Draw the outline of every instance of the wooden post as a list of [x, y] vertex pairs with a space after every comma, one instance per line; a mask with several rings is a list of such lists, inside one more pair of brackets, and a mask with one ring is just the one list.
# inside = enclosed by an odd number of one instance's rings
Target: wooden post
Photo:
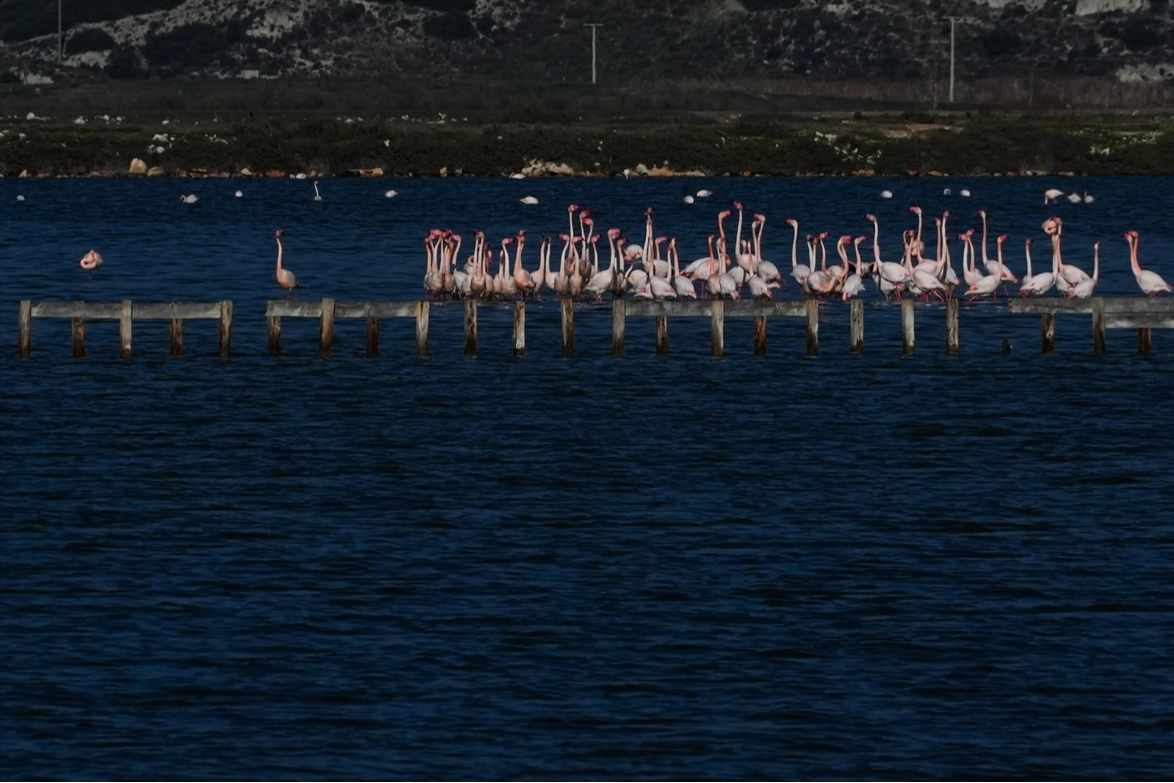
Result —
[[1054, 351], [1055, 337], [1055, 317], [1054, 313], [1044, 313], [1041, 319], [1041, 353], [1045, 354], [1049, 354]]
[[281, 327], [281, 316], [267, 316], [267, 350], [270, 355], [280, 355], [282, 350]]
[[464, 356], [475, 356], [477, 352], [477, 302], [473, 300], [465, 300], [464, 305]]
[[1138, 353], [1149, 353], [1151, 350], [1151, 329], [1147, 327], [1138, 329]]
[[1092, 323], [1094, 350], [1094, 354], [1100, 355], [1105, 353], [1105, 343], [1104, 300], [1101, 296], [1092, 298]]
[[667, 316], [655, 316], [656, 348], [656, 355], [667, 355], [668, 351], [667, 328]]
[[120, 358], [127, 358], [131, 356], [132, 340], [132, 304], [131, 300], [122, 300], [120, 311]]
[[220, 303], [220, 311], [218, 345], [218, 352], [221, 359], [225, 359], [229, 358], [231, 351], [231, 332], [233, 313], [233, 302], [230, 300], [222, 300]]
[[72, 346], [72, 357], [81, 358], [85, 356], [85, 319], [80, 317], [71, 318]]
[[946, 347], [947, 353], [957, 353], [959, 350], [959, 345], [958, 300], [952, 297], [946, 300]]
[[560, 302], [561, 325], [562, 331], [562, 355], [569, 355], [573, 353], [574, 347], [573, 301], [568, 298], [562, 298]]
[[819, 352], [819, 345], [818, 332], [819, 328], [818, 305], [818, 301], [813, 298], [809, 298], [806, 302], [806, 352], [808, 356], [816, 356]]
[[852, 298], [850, 306], [850, 351], [854, 353], [862, 352], [864, 348], [864, 309], [863, 300], [856, 298]]
[[755, 319], [754, 332], [754, 355], [765, 355], [767, 352], [767, 321], [766, 316], [757, 316]]
[[626, 302], [622, 299], [613, 299], [612, 337], [612, 354], [616, 357], [624, 356], [625, 327], [626, 323]]
[[170, 356], [180, 356], [183, 352], [183, 320], [179, 318], [172, 318], [170, 324]]
[[378, 356], [379, 351], [380, 331], [380, 322], [378, 316], [368, 316], [366, 319], [366, 356], [371, 357]]
[[31, 300], [21, 300], [19, 305], [18, 334], [18, 354], [20, 359], [28, 359], [31, 355]]
[[421, 300], [416, 303], [416, 315], [415, 348], [416, 357], [421, 358], [427, 357], [428, 353], [429, 309], [429, 302]]
[[515, 357], [521, 357], [525, 355], [525, 304], [523, 300], [519, 299], [515, 306], [513, 318], [513, 353]]
[[321, 306], [319, 356], [324, 358], [329, 356], [331, 350], [333, 339], [334, 311], [335, 301], [331, 298], [323, 298]]
[[912, 299], [902, 299], [901, 306], [902, 338], [902, 353], [906, 355], [911, 354], [915, 352], [915, 328], [914, 303]]
[[721, 357], [724, 353], [724, 300], [717, 299], [712, 302], [711, 313], [711, 355], [715, 357]]

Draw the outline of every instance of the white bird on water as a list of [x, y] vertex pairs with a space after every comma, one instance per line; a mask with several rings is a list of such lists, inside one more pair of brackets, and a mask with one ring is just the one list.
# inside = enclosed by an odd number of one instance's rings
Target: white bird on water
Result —
[[1052, 188], [1045, 190], [1044, 195], [1045, 203], [1054, 203], [1059, 197], [1064, 195], [1063, 190]]
[[180, 200], [184, 203], [191, 204], [195, 203], [200, 199], [194, 194], [181, 194]]
[[392, 188], [384, 193], [385, 198], [393, 198], [398, 196], [398, 192]]
[[242, 191], [239, 190], [235, 191], [234, 196], [238, 198], [242, 197], [243, 195]]
[[1095, 200], [1094, 196], [1090, 195], [1086, 191], [1083, 196], [1083, 203], [1093, 203]]
[[696, 193], [696, 197], [700, 198], [704, 198], [708, 197], [712, 195], [712, 191], [705, 189], [701, 189]]
[[525, 196], [520, 199], [520, 203], [531, 205], [538, 204], [538, 199], [533, 196]]
[[967, 189], [962, 189], [959, 194], [963, 197], [969, 197], [971, 196], [971, 192]]
[[1080, 194], [1074, 192], [1069, 194], [1068, 194], [1067, 198], [1072, 204], [1081, 203], [1083, 199]]
[[515, 173], [510, 176], [511, 180], [512, 179], [518, 180], [525, 179], [527, 175], [520, 173]]
[[695, 201], [694, 197], [690, 195], [686, 195], [683, 200], [684, 200], [684, 203], [689, 204], [693, 204]]
[[16, 197], [16, 201], [20, 202], [25, 200], [25, 197], [22, 195], [17, 195]]
[[879, 193], [881, 198], [886, 199], [890, 199], [893, 197], [893, 193], [888, 190], [884, 190]]
[[947, 196], [952, 194], [952, 192], [950, 188], [945, 188], [943, 191], [943, 195], [947, 195]]

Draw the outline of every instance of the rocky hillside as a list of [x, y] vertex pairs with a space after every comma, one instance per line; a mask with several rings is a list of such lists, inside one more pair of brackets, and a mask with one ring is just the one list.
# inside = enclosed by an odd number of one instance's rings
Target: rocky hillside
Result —
[[[307, 75], [430, 75], [462, 73], [581, 84], [590, 80], [591, 33], [583, 25], [598, 22], [599, 79], [606, 83], [635, 83], [648, 78], [807, 78], [877, 82], [920, 81], [943, 84], [949, 69], [950, 15], [962, 18], [957, 25], [957, 73], [960, 81], [1007, 76], [1093, 76], [1125, 81], [1174, 81], [1174, 24], [1168, 0], [747, 0], [186, 0], [159, 0], [160, 11], [74, 24], [66, 33], [65, 67], [102, 70], [114, 79]], [[0, 68], [6, 81], [59, 78], [55, 34], [6, 42], [0, 50]], [[101, 0], [93, 0], [88, 18], [100, 17]], [[8, 11], [24, 0], [7, 0]]]

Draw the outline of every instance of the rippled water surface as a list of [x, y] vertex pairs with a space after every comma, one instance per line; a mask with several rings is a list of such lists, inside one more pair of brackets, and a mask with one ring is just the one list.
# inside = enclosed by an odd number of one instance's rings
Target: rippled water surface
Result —
[[[537, 236], [565, 229], [567, 202], [592, 207], [599, 227], [638, 236], [644, 206], [656, 205], [657, 232], [680, 237], [683, 259], [701, 256], [717, 210], [735, 198], [768, 217], [764, 255], [789, 261], [788, 216], [808, 231], [866, 234], [865, 211], [879, 215], [886, 256], [895, 255], [913, 202], [965, 229], [985, 207], [1020, 273], [1023, 241], [1049, 213], [1063, 216], [1068, 259], [1091, 271], [1091, 242], [1102, 239], [1101, 293], [1136, 296], [1121, 231], [1141, 231], [1141, 261], [1174, 280], [1174, 181], [1158, 179], [960, 180], [327, 180], [316, 203], [309, 181], [0, 180], [0, 775], [6, 778], [1169, 778], [1174, 775], [1174, 457], [1174, 341], [1156, 331], [1152, 354], [1137, 355], [1133, 333], [1110, 332], [1106, 356], [1092, 356], [1087, 316], [1058, 318], [1056, 354], [1038, 354], [1039, 321], [987, 303], [962, 306], [960, 355], [944, 354], [941, 308], [918, 310], [918, 353], [901, 357], [898, 311], [868, 298], [865, 353], [848, 353], [846, 308], [822, 307], [820, 356], [805, 358], [801, 321], [771, 320], [769, 355], [753, 357], [750, 323], [727, 320], [725, 358], [708, 357], [708, 320], [669, 319], [670, 355], [654, 356], [652, 323], [629, 319], [626, 357], [611, 358], [608, 309], [576, 313], [576, 354], [559, 357], [558, 309], [549, 303], [529, 309], [526, 357], [510, 356], [508, 308], [482, 308], [480, 356], [463, 358], [458, 308], [433, 309], [430, 358], [413, 358], [411, 321], [384, 322], [382, 357], [363, 357], [362, 322], [338, 323], [332, 359], [315, 357], [316, 323], [286, 320], [284, 356], [265, 355], [264, 301], [282, 296], [272, 283], [272, 230], [285, 228], [287, 263], [304, 281], [303, 299], [417, 299], [425, 231], [435, 227]], [[69, 358], [69, 323], [36, 320], [32, 360], [15, 358], [17, 300], [235, 301], [233, 359], [215, 359], [215, 324], [189, 323], [183, 358], [167, 358], [166, 325], [135, 322], [134, 359], [117, 359], [117, 325], [90, 323], [87, 359]], [[1053, 185], [1096, 194], [1095, 204], [1043, 206], [1040, 192]], [[76, 263], [91, 246], [107, 261], [92, 279]], [[703, 186], [716, 194], [687, 207], [681, 197]], [[970, 200], [942, 196], [942, 186], [972, 189]]]

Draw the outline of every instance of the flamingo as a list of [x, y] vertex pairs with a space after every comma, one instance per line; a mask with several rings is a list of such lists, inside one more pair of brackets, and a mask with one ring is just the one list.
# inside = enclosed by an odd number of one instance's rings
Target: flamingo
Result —
[[275, 236], [277, 248], [276, 267], [276, 281], [279, 287], [289, 292], [290, 296], [295, 299], [294, 289], [301, 287], [297, 278], [291, 270], [284, 268], [282, 264], [283, 250], [281, 239], [284, 231], [279, 229], [275, 232]]
[[319, 184], [318, 180], [314, 180], [313, 183], [315, 192], [314, 201], [321, 201], [322, 199], [319, 190], [318, 186]]
[[385, 198], [393, 198], [398, 196], [398, 191], [392, 189], [385, 192], [384, 195]]
[[679, 267], [679, 256], [675, 237], [670, 241], [668, 251], [672, 266], [672, 284], [677, 293], [678, 297], [693, 299], [697, 298], [696, 290], [691, 280], [687, 277], [681, 274]]
[[797, 244], [799, 232], [799, 227], [798, 223], [795, 219], [789, 218], [784, 221], [792, 227], [794, 232], [793, 239], [791, 259], [792, 268], [791, 275], [796, 281], [799, 286], [803, 286], [807, 278], [810, 274], [812, 270], [810, 266], [803, 264], [798, 264], [797, 259]]
[[684, 203], [691, 204], [695, 203], [694, 196], [690, 195], [686, 195], [683, 199]]
[[239, 198], [243, 197], [243, 192], [240, 190], [236, 190], [234, 194], [235, 198]]
[[1064, 191], [1054, 188], [1045, 190], [1044, 195], [1044, 204], [1055, 203], [1058, 198], [1064, 195]]
[[879, 195], [883, 199], [890, 199], [893, 197], [893, 193], [888, 190], [882, 190]]
[[517, 242], [514, 259], [513, 279], [517, 289], [524, 298], [533, 296], [537, 290], [537, 285], [532, 275], [522, 267], [521, 255], [525, 242], [525, 230], [519, 230], [516, 238]]
[[1087, 280], [1082, 281], [1075, 285], [1069, 295], [1070, 298], [1078, 298], [1082, 299], [1089, 298], [1092, 294], [1097, 284], [1099, 271], [1099, 248], [1101, 243], [1099, 241], [1094, 244], [1094, 270], [1092, 276]]
[[1067, 195], [1067, 199], [1074, 204], [1081, 203], [1082, 199], [1081, 195], [1074, 192]]
[[1055, 253], [1059, 270], [1059, 276], [1056, 281], [1057, 288], [1066, 295], [1070, 293], [1070, 289], [1082, 281], [1089, 279], [1088, 274], [1074, 265], [1063, 263], [1061, 249], [1062, 232], [1058, 230], [1053, 239]]
[[533, 196], [527, 195], [518, 200], [523, 204], [530, 205], [535, 205], [539, 203], [537, 198]]
[[[964, 295], [970, 297], [970, 301], [986, 295], [995, 296], [995, 292], [1002, 283], [1002, 266], [1000, 257], [997, 263], [996, 273], [982, 276], [965, 291]], [[966, 241], [970, 247], [972, 260], [974, 256], [973, 244], [968, 234]]]
[[712, 191], [706, 189], [702, 189], [696, 192], [696, 198], [704, 198], [708, 197], [712, 195]]
[[1131, 266], [1138, 285], [1142, 292], [1146, 294], [1151, 298], [1155, 298], [1161, 291], [1174, 292], [1174, 287], [1164, 281], [1157, 273], [1140, 268], [1137, 256], [1139, 241], [1139, 234], [1135, 231], [1128, 231], [1125, 235], [1130, 251]]
[[959, 194], [963, 197], [969, 197], [971, 196], [971, 192], [967, 189], [962, 189]]
[[[756, 214], [754, 222], [751, 227], [754, 244], [754, 256], [757, 262], [756, 273], [769, 285], [775, 284], [779, 287], [785, 286], [785, 280], [781, 279], [781, 274], [776, 265], [762, 258], [761, 239], [766, 219], [764, 215]], [[757, 231], [754, 230], [757, 225]]]
[[79, 264], [82, 269], [91, 273], [100, 267], [103, 262], [102, 256], [95, 250], [91, 249], [80, 259]]
[[1032, 275], [1032, 260], [1030, 250], [1032, 243], [1032, 239], [1025, 239], [1025, 256], [1027, 273], [1022, 279], [1022, 284], [1018, 296], [1038, 296], [1043, 294], [1053, 286], [1055, 281], [1054, 272], [1043, 272], [1038, 275]]
[[856, 258], [855, 263], [856, 271], [849, 275], [843, 284], [841, 297], [843, 301], [847, 301], [859, 295], [863, 289], [863, 263], [860, 254], [859, 245], [867, 238], [864, 236], [858, 236], [853, 241]]
[[1095, 200], [1094, 196], [1088, 194], [1086, 190], [1083, 195], [1083, 202], [1087, 204], [1089, 203], [1093, 203]]
[[181, 194], [180, 201], [187, 204], [193, 204], [198, 202], [199, 197], [194, 194]]

